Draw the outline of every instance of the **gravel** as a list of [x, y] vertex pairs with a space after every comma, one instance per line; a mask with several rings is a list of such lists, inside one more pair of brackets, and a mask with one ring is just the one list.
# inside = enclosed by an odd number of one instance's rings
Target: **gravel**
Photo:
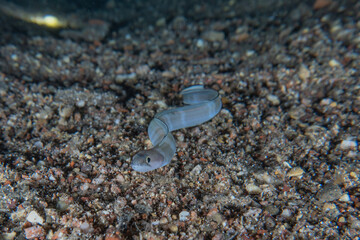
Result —
[[[359, 83], [360, 59], [360, 4], [356, 1], [261, 1], [178, 1], [170, 6], [159, 0], [145, 1], [111, 1], [89, 10], [79, 3], [52, 7], [70, 21], [80, 21], [64, 29], [49, 29], [26, 22], [15, 16], [1, 14], [0, 41], [0, 238], [7, 239], [313, 239], [357, 239], [360, 235], [360, 152], [360, 87]], [[135, 172], [130, 168], [131, 157], [140, 149], [152, 147], [147, 132], [147, 126], [156, 113], [181, 103], [178, 93], [192, 84], [203, 84], [220, 92], [224, 109], [210, 121], [196, 127], [174, 131], [178, 151], [169, 165], [148, 173]], [[32, 12], [24, 5], [21, 10]]]

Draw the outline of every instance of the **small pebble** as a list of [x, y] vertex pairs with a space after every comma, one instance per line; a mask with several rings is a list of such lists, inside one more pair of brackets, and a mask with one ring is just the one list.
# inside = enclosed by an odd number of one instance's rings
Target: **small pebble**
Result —
[[38, 238], [43, 239], [45, 234], [45, 232], [43, 228], [39, 226], [35, 226], [27, 228], [25, 230], [25, 235], [26, 239], [34, 239]]
[[339, 148], [342, 150], [353, 150], [357, 148], [357, 143], [356, 141], [348, 140], [343, 140], [340, 144]]
[[279, 208], [273, 205], [268, 205], [268, 207], [267, 205], [265, 209], [270, 215], [274, 216], [278, 214], [280, 210], [279, 209]]
[[187, 211], [183, 211], [181, 212], [180, 212], [179, 216], [179, 220], [182, 221], [187, 221], [188, 220], [188, 216], [190, 216], [190, 213]]
[[224, 40], [225, 38], [225, 34], [223, 32], [217, 31], [208, 31], [203, 33], [203, 38], [206, 40], [210, 42], [220, 42]]
[[306, 113], [305, 112], [303, 108], [295, 107], [297, 108], [294, 108], [290, 109], [288, 113], [291, 118], [297, 120], [304, 116], [305, 116]]
[[62, 108], [59, 113], [59, 114], [62, 118], [66, 118], [65, 119], [70, 117], [71, 116], [73, 111], [73, 107], [68, 106], [63, 108]]
[[323, 207], [323, 209], [325, 212], [328, 211], [335, 209], [336, 209], [336, 205], [332, 203], [325, 203]]
[[262, 182], [268, 183], [269, 184], [273, 182], [273, 178], [270, 176], [268, 172], [261, 172], [259, 173], [254, 173], [254, 177], [258, 180]]
[[177, 16], [173, 21], [172, 23], [174, 28], [175, 29], [179, 30], [184, 28], [184, 27], [186, 24], [186, 18], [182, 16]]
[[4, 233], [0, 236], [2, 236], [4, 240], [11, 240], [15, 239], [16, 235], [16, 232], [11, 232], [9, 233]]
[[289, 209], [284, 209], [281, 214], [282, 217], [286, 218], [290, 218], [293, 214], [291, 210]]
[[280, 104], [280, 100], [279, 99], [276, 95], [272, 95], [270, 94], [266, 96], [267, 100], [273, 105], [275, 106]]
[[80, 100], [76, 102], [76, 106], [79, 108], [83, 108], [85, 105], [85, 101], [84, 100]]
[[353, 219], [350, 226], [351, 229], [355, 229], [360, 230], [360, 220], [356, 219]]
[[101, 184], [105, 181], [106, 177], [103, 175], [102, 175], [98, 176], [98, 177], [93, 179], [92, 183], [96, 185], [100, 185]]
[[69, 205], [67, 202], [60, 200], [57, 202], [57, 204], [56, 208], [60, 211], [66, 211], [68, 209]]
[[223, 217], [220, 213], [216, 212], [217, 213], [214, 213], [210, 216], [209, 217], [211, 220], [215, 222], [219, 225], [223, 222]]
[[339, 201], [346, 202], [350, 202], [351, 200], [349, 195], [347, 194], [345, 194], [341, 196], [339, 200]]
[[90, 186], [89, 183], [84, 183], [80, 185], [80, 190], [85, 191], [87, 191], [88, 190]]
[[200, 39], [198, 39], [196, 43], [196, 46], [201, 49], [204, 48], [205, 45], [204, 40]]
[[329, 98], [325, 98], [321, 100], [320, 103], [321, 106], [326, 106], [330, 105], [333, 101], [333, 100]]
[[357, 181], [358, 179], [358, 175], [354, 172], [350, 172], [350, 176], [353, 180]]
[[262, 191], [262, 189], [254, 184], [246, 184], [245, 189], [246, 187], [246, 191], [250, 194], [260, 194]]
[[170, 224], [169, 227], [170, 231], [174, 233], [178, 232], [178, 226], [174, 225], [175, 224]]
[[70, 63], [70, 57], [68, 56], [64, 56], [63, 58], [63, 62], [68, 63]]
[[247, 50], [246, 53], [245, 53], [247, 57], [250, 57], [256, 54], [257, 53], [253, 50]]
[[151, 224], [155, 226], [160, 224], [160, 221], [153, 221]]
[[338, 60], [333, 59], [329, 61], [329, 65], [332, 67], [337, 67], [341, 66], [340, 62], [336, 61]]
[[12, 60], [17, 61], [18, 60], [18, 56], [16, 54], [12, 54], [10, 57]]
[[275, 229], [273, 228], [277, 225], [276, 224], [275, 220], [271, 217], [266, 217], [265, 219], [265, 223], [266, 229], [270, 230]]
[[249, 209], [246, 213], [245, 211], [244, 216], [249, 217], [256, 218], [262, 213], [262, 209], [258, 208], [253, 208]]
[[212, 239], [213, 240], [222, 240], [224, 236], [222, 235], [224, 234], [219, 233], [215, 235]]
[[335, 184], [330, 183], [325, 185], [324, 185], [317, 194], [316, 196], [319, 200], [321, 202], [329, 202], [334, 201], [338, 199], [343, 195], [342, 191], [339, 186]]
[[150, 71], [150, 69], [148, 65], [140, 65], [142, 66], [138, 66], [135, 71], [137, 75], [142, 76], [146, 76]]
[[314, 2], [313, 9], [316, 10], [327, 7], [328, 6], [332, 3], [332, 0], [317, 0]]
[[120, 84], [124, 82], [126, 80], [133, 80], [137, 78], [137, 77], [136, 73], [132, 73], [128, 74], [122, 74], [116, 75], [115, 79], [116, 83]]
[[166, 26], [166, 18], [162, 17], [163, 18], [158, 19], [155, 24], [157, 27], [162, 27]]
[[303, 169], [299, 167], [295, 167], [295, 168], [290, 169], [288, 173], [287, 174], [288, 177], [299, 177], [303, 175], [304, 171]]
[[169, 79], [173, 79], [176, 75], [174, 72], [170, 71], [166, 71], [162, 72], [162, 77]]
[[44, 223], [44, 219], [35, 211], [31, 211], [28, 215], [26, 219], [29, 222], [33, 224], [38, 224], [42, 225]]
[[168, 219], [166, 217], [162, 217], [160, 220], [160, 224], [167, 224], [168, 223]]
[[298, 72], [299, 78], [303, 81], [307, 80], [310, 76], [310, 72], [306, 65], [302, 64], [301, 63], [300, 68]]
[[80, 224], [80, 228], [83, 232], [88, 233], [92, 231], [93, 230], [91, 226], [88, 222], [84, 222]]
[[202, 169], [201, 165], [200, 164], [196, 166], [192, 169], [191, 174], [195, 175], [199, 175], [201, 173]]
[[231, 39], [236, 42], [239, 43], [243, 42], [249, 38], [251, 36], [247, 33], [242, 33], [234, 35]]
[[39, 148], [37, 149], [42, 149], [43, 147], [43, 143], [41, 141], [37, 141], [34, 143], [34, 147]]

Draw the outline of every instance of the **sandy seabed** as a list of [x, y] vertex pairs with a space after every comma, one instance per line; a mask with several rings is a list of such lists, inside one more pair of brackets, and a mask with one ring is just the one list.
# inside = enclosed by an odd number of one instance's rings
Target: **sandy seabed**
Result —
[[[20, 7], [22, 16], [1, 14], [0, 19], [0, 234], [1, 239], [211, 239], [216, 240], [247, 239], [360, 239], [360, 152], [360, 3], [356, 1], [319, 0], [315, 1], [214, 1], [180, 1], [166, 6], [162, 0], [133, 2], [129, 1], [109, 1], [100, 9], [69, 9], [61, 5], [55, 6], [68, 26], [61, 29], [50, 29], [26, 21], [31, 12], [26, 6], [12, 5], [4, 12]], [[223, 105], [221, 112], [210, 121], [198, 126], [173, 132], [177, 145], [177, 152], [170, 164], [153, 172], [141, 173], [131, 170], [131, 157], [139, 150], [152, 147], [147, 132], [147, 126], [156, 113], [181, 104], [180, 91], [193, 84], [202, 84], [221, 93]]]

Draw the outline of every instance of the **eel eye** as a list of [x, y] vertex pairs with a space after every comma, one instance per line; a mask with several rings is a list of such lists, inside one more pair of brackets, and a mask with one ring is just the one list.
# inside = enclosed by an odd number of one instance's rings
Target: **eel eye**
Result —
[[148, 155], [146, 158], [146, 162], [149, 164], [151, 161], [151, 159]]

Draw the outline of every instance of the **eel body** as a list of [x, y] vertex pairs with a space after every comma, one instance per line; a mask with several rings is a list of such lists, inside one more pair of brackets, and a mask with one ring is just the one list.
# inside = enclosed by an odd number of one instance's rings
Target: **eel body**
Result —
[[133, 156], [131, 166], [135, 171], [146, 172], [162, 167], [170, 163], [176, 151], [176, 145], [175, 140], [171, 132], [178, 129], [196, 126], [209, 120], [218, 114], [222, 106], [221, 98], [218, 92], [212, 89], [206, 89], [201, 85], [196, 85], [185, 89], [179, 93], [183, 96], [183, 102], [188, 105], [182, 107], [166, 110], [155, 115], [154, 119], [150, 123], [148, 129], [148, 135], [154, 147], [148, 150], [144, 150], [140, 151]]

